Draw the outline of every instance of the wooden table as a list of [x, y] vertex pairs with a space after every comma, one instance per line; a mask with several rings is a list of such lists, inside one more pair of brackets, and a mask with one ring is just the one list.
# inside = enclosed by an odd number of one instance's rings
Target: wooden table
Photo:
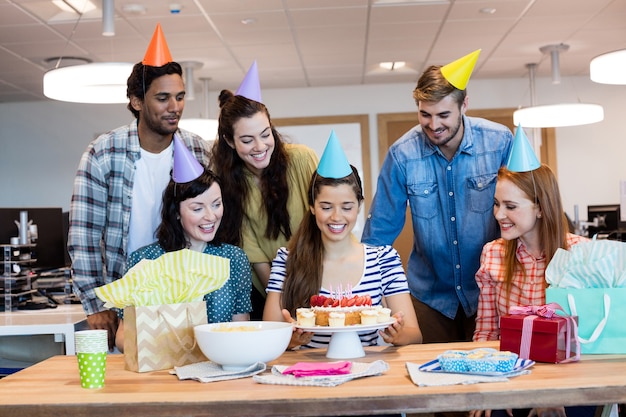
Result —
[[[419, 387], [413, 384], [406, 369], [406, 362], [425, 363], [447, 349], [469, 349], [481, 346], [497, 347], [496, 343], [457, 343], [453, 344], [438, 344], [366, 348], [367, 356], [358, 360], [370, 362], [381, 358], [390, 364], [390, 370], [382, 376], [357, 379], [335, 387], [302, 387], [257, 384], [250, 378], [202, 384], [195, 381], [181, 381], [166, 371], [139, 373], [124, 370], [123, 355], [109, 355], [105, 387], [97, 390], [81, 389], [75, 357], [57, 356], [0, 380], [0, 413], [1, 417], [30, 416], [156, 417], [161, 416], [314, 416], [378, 414], [394, 412], [414, 413], [459, 410], [533, 407], [538, 406], [585, 405], [626, 402], [626, 355], [585, 356], [579, 363], [563, 364], [536, 364], [529, 375], [519, 376], [504, 382], [438, 387]], [[323, 350], [306, 350], [286, 353], [274, 363], [292, 364], [298, 361], [328, 361]]]

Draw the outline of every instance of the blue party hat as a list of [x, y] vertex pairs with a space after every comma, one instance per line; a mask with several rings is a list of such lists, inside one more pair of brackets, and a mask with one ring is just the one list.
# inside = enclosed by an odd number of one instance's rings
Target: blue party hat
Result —
[[334, 130], [332, 130], [326, 146], [321, 158], [316, 172], [321, 176], [327, 178], [343, 178], [351, 174], [352, 174], [352, 169], [342, 148], [338, 139], [335, 134]]
[[536, 156], [534, 151], [530, 144], [528, 139], [520, 125], [518, 126], [515, 137], [512, 145], [511, 150], [507, 164], [507, 170], [515, 172], [524, 172], [531, 171], [540, 167], [540, 163]]
[[240, 95], [252, 100], [262, 103], [261, 91], [258, 73], [258, 69], [256, 59], [252, 64], [247, 73], [244, 79], [236, 91], [235, 95]]
[[174, 155], [172, 179], [173, 179], [175, 183], [187, 183], [199, 177], [204, 172], [204, 168], [202, 166], [194, 156], [187, 148], [182, 141], [177, 135], [174, 135]]

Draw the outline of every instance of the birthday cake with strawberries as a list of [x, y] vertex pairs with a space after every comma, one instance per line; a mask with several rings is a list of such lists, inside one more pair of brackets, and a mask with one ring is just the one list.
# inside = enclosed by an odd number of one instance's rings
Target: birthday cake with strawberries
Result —
[[303, 327], [326, 326], [338, 327], [387, 322], [390, 320], [390, 310], [381, 306], [372, 306], [372, 298], [368, 295], [350, 295], [336, 296], [314, 295], [310, 299], [310, 308], [301, 308], [296, 311], [298, 325]]

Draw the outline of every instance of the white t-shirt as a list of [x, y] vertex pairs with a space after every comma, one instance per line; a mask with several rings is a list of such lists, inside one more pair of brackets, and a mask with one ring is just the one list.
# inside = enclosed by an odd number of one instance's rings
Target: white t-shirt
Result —
[[133, 197], [127, 246], [127, 254], [129, 255], [136, 250], [155, 241], [155, 232], [161, 221], [162, 195], [171, 177], [173, 146], [173, 141], [168, 148], [157, 154], [141, 149], [141, 158], [135, 162], [135, 172], [133, 188]]

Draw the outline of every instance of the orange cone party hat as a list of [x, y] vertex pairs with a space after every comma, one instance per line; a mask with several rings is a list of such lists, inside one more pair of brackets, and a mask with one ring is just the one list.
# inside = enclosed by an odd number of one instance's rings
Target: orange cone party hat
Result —
[[507, 164], [507, 170], [514, 172], [525, 172], [534, 170], [540, 167], [541, 165], [535, 154], [535, 153], [528, 139], [520, 125], [518, 125], [515, 137], [513, 141], [509, 158]]
[[151, 41], [141, 64], [152, 66], [159, 67], [171, 62], [173, 62], [173, 60], [159, 22], [157, 25]]
[[456, 88], [460, 90], [465, 90], [481, 50], [479, 49], [465, 56], [442, 67], [441, 68], [441, 72], [445, 79]]

